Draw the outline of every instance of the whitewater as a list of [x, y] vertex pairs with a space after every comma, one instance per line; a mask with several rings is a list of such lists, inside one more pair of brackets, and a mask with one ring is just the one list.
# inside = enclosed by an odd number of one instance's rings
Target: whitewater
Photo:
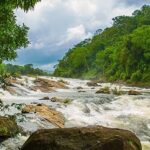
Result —
[[[0, 150], [15, 150], [19, 149], [27, 139], [31, 133], [39, 129], [55, 128], [56, 127], [46, 120], [33, 113], [21, 115], [19, 110], [11, 104], [19, 105], [20, 104], [45, 104], [53, 108], [62, 113], [65, 119], [65, 127], [81, 127], [93, 125], [101, 125], [107, 127], [126, 129], [131, 131], [135, 133], [140, 139], [142, 144], [143, 150], [150, 150], [150, 88], [129, 87], [121, 84], [103, 83], [99, 83], [99, 86], [93, 87], [87, 85], [88, 80], [70, 79], [50, 77], [42, 77], [44, 78], [56, 81], [63, 80], [68, 83], [68, 89], [57, 89], [53, 91], [46, 93], [39, 91], [41, 90], [33, 91], [30, 87], [34, 85], [35, 77], [27, 77], [25, 76], [20, 79], [16, 79], [23, 83], [22, 85], [18, 84], [14, 84], [14, 89], [17, 91], [18, 95], [13, 95], [6, 91], [0, 88], [0, 98], [5, 105], [9, 105], [9, 108], [4, 111], [0, 111], [0, 115], [16, 115], [18, 125], [23, 129], [26, 134], [25, 136], [19, 135], [16, 137], [7, 140], [0, 144]], [[141, 95], [132, 95], [124, 94], [119, 96], [111, 94], [96, 94], [96, 91], [104, 87], [108, 87], [111, 89], [117, 89], [123, 91], [135, 90], [141, 92]], [[64, 105], [64, 104], [57, 102], [53, 102], [49, 100], [39, 100], [44, 97], [50, 97], [48, 98], [56, 97], [62, 99], [69, 99], [72, 101], [69, 103]], [[83, 87], [79, 91], [79, 87]]]

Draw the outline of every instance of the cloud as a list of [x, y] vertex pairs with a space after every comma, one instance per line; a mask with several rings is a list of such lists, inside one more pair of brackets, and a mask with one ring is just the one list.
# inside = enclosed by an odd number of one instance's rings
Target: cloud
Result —
[[135, 0], [125, 0], [125, 3], [128, 5], [136, 5], [137, 7], [137, 5], [150, 4], [150, 1], [148, 0], [136, 0], [136, 3]]
[[[100, 0], [43, 0], [37, 4], [34, 10], [24, 13], [21, 9], [16, 10], [17, 20], [19, 24], [25, 23], [26, 25], [30, 27], [29, 36], [31, 43], [27, 49], [23, 50], [18, 50], [18, 57], [14, 63], [23, 64], [32, 63], [37, 66], [50, 66], [56, 63], [60, 59], [64, 56], [68, 49], [72, 47], [83, 39], [91, 37], [96, 30], [100, 28], [104, 28], [107, 26], [111, 26], [112, 22], [111, 19], [116, 16], [121, 15], [131, 15], [134, 10], [140, 8], [144, 4], [148, 3], [149, 0], [110, 0], [106, 1]], [[49, 68], [52, 69], [52, 67]]]
[[89, 38], [93, 35], [89, 32], [90, 33], [86, 32], [86, 31], [84, 26], [82, 25], [78, 25], [78, 26], [70, 28], [67, 29], [66, 34], [66, 35], [62, 37], [62, 40], [56, 45], [60, 46], [72, 41], [78, 41], [78, 42], [83, 40], [87, 38]]
[[97, 12], [98, 8], [97, 4], [92, 1], [86, 0], [81, 0], [83, 1], [79, 0], [75, 0], [71, 1], [73, 0], [67, 0], [65, 4], [67, 8], [69, 8], [72, 12], [81, 17], [84, 16], [84, 17], [87, 16], [92, 16]]
[[49, 70], [53, 71], [54, 70], [54, 66], [58, 63], [57, 62], [53, 62], [53, 63], [41, 65], [36, 65], [35, 67], [41, 68], [43, 70]]

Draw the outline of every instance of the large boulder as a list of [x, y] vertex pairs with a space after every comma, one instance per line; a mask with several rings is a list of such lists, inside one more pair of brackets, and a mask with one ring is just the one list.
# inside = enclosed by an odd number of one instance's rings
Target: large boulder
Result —
[[70, 128], [56, 129], [40, 130], [31, 135], [31, 136], [25, 143], [21, 149], [22, 150], [142, 150], [140, 141], [136, 136], [135, 134], [131, 132], [126, 130], [116, 129], [107, 128], [100, 126], [94, 126], [96, 127], [76, 128]]
[[15, 120], [15, 117], [11, 116], [13, 117], [6, 117], [0, 116], [0, 142], [6, 139], [15, 135], [19, 132], [19, 129]]

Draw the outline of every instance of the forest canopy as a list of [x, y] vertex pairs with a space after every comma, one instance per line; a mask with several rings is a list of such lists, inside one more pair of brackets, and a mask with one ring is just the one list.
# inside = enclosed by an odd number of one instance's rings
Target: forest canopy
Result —
[[54, 73], [55, 76], [69, 77], [82, 78], [94, 78], [105, 77], [109, 81], [115, 81], [119, 80], [131, 82], [150, 82], [150, 5], [144, 5], [141, 10], [137, 10], [133, 12], [132, 16], [120, 16], [113, 18], [113, 23], [112, 27], [107, 28], [103, 30], [98, 30], [95, 35], [91, 39], [87, 39], [78, 44], [68, 51], [62, 60], [60, 60], [58, 64]]
[[51, 74], [38, 68], [34, 68], [32, 64], [27, 64], [23, 66], [19, 65], [5, 64], [1, 64], [0, 67], [0, 74], [2, 75], [6, 75], [16, 77], [20, 77], [22, 75], [37, 76], [35, 75], [47, 76]]

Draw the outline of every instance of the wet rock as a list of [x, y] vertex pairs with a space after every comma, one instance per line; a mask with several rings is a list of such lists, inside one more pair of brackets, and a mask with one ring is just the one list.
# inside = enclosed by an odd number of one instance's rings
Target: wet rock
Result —
[[17, 134], [18, 132], [19, 134], [19, 129], [15, 120], [15, 117], [11, 116], [12, 117], [6, 117], [0, 116], [0, 142]]
[[4, 105], [2, 100], [0, 98], [0, 107], [3, 107]]
[[76, 88], [79, 90], [83, 89], [83, 87], [80, 87], [80, 86]]
[[116, 88], [112, 89], [112, 93], [115, 95], [119, 96], [125, 94], [127, 92], [123, 91], [122, 91], [118, 89], [115, 87]]
[[16, 78], [10, 77], [4, 80], [6, 81], [8, 86], [13, 86], [13, 84], [18, 84], [19, 83]]
[[91, 86], [98, 86], [98, 85], [97, 81], [91, 81], [86, 83], [88, 84], [86, 85]]
[[73, 100], [69, 98], [67, 98], [63, 100], [63, 102], [66, 106], [67, 105], [71, 104]]
[[54, 91], [55, 88], [62, 89], [67, 89], [68, 88], [64, 83], [57, 81], [47, 79], [41, 78], [37, 78], [34, 82], [35, 84], [36, 85], [30, 88], [35, 91], [39, 90], [43, 92], [47, 92]]
[[85, 93], [87, 91], [80, 90], [77, 92], [81, 93]]
[[12, 88], [14, 87], [8, 86], [7, 86], [5, 90], [7, 90], [10, 94], [15, 95], [21, 95], [14, 89]]
[[41, 100], [49, 100], [51, 99], [47, 96], [40, 99]]
[[61, 79], [57, 81], [63, 83], [67, 85], [70, 84], [66, 81], [62, 79]]
[[53, 102], [62, 102], [63, 100], [59, 98], [56, 97], [52, 97], [51, 100]]
[[131, 90], [129, 92], [128, 90], [128, 95], [141, 95], [142, 93], [137, 91]]
[[52, 97], [51, 100], [53, 102], [57, 102], [67, 105], [67, 104], [71, 104], [72, 101], [73, 100], [69, 98], [63, 99], [55, 97]]
[[34, 106], [36, 105], [27, 105], [22, 109], [22, 113], [35, 113], [42, 117], [48, 121], [50, 122], [57, 127], [63, 128], [64, 126], [64, 119], [62, 115], [57, 111], [53, 109], [48, 107], [47, 105], [41, 104], [39, 105]]
[[43, 104], [39, 103], [35, 106], [43, 106]]
[[102, 88], [95, 93], [100, 94], [98, 93], [106, 94], [110, 94], [111, 92], [109, 88], [110, 87], [106, 87]]
[[34, 102], [30, 103], [32, 104], [36, 104], [36, 105], [40, 103]]
[[16, 86], [13, 84], [16, 84], [24, 86], [24, 83], [21, 81], [17, 79], [19, 78], [10, 77], [6, 79], [7, 84], [10, 86]]
[[38, 85], [40, 86], [36, 86], [30, 87], [31, 90], [36, 91], [40, 90], [41, 92], [46, 93], [54, 91], [56, 91], [50, 87], [46, 87], [45, 85], [45, 87], [41, 85], [42, 86]]
[[25, 143], [21, 149], [22, 150], [142, 150], [140, 141], [136, 136], [135, 134], [131, 132], [126, 130], [116, 129], [107, 128], [100, 126], [94, 126], [96, 127], [76, 128], [70, 128], [56, 129], [40, 130], [34, 133]]

